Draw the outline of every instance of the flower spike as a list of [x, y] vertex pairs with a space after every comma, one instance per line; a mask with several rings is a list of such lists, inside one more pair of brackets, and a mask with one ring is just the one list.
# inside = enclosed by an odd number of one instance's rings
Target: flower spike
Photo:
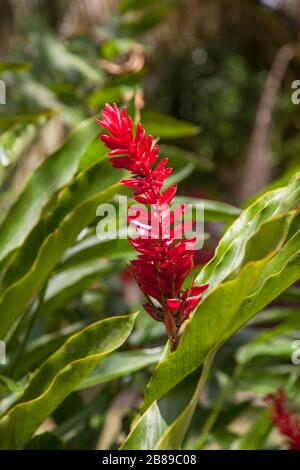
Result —
[[[138, 259], [131, 261], [131, 271], [147, 301], [144, 305], [146, 312], [153, 318], [164, 323], [173, 351], [178, 344], [179, 332], [181, 325], [186, 320], [202, 299], [202, 293], [208, 288], [208, 284], [197, 286], [193, 283], [189, 289], [182, 291], [183, 284], [194, 265], [194, 254], [193, 247], [197, 240], [177, 240], [175, 236], [178, 227], [174, 225], [186, 210], [187, 206], [183, 205], [172, 212], [169, 207], [177, 191], [176, 184], [165, 190], [164, 185], [166, 178], [172, 173], [172, 168], [167, 166], [168, 158], [164, 158], [158, 163], [158, 146], [151, 135], [148, 135], [139, 122], [135, 134], [132, 121], [125, 107], [120, 114], [116, 104], [112, 106], [106, 104], [102, 112], [102, 118], [96, 122], [108, 132], [100, 134], [100, 138], [110, 151], [108, 155], [111, 163], [115, 168], [122, 168], [131, 171], [131, 178], [122, 179], [121, 183], [134, 189], [134, 197], [137, 202], [151, 205], [153, 210], [145, 216], [129, 215], [128, 219], [135, 227], [138, 237], [129, 241], [139, 254]], [[181, 223], [182, 235], [191, 228], [192, 223]]]

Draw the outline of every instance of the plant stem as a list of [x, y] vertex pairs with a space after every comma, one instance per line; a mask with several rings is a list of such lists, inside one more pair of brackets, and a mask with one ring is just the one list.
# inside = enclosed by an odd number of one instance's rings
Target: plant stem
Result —
[[234, 370], [232, 378], [226, 385], [220, 395], [215, 406], [205, 422], [198, 438], [195, 445], [195, 449], [201, 450], [205, 444], [209, 433], [213, 427], [218, 417], [222, 410], [227, 397], [231, 391], [236, 380], [240, 374], [242, 370], [242, 366], [239, 364], [237, 364]]

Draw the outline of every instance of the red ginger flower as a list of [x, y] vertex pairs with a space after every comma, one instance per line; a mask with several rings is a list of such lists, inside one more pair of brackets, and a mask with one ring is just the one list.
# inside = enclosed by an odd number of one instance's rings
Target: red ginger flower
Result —
[[[169, 158], [164, 158], [157, 165], [158, 155], [158, 148], [151, 134], [147, 136], [145, 131], [139, 123], [134, 136], [132, 121], [125, 108], [120, 113], [116, 105], [111, 106], [106, 104], [102, 113], [102, 119], [96, 122], [109, 132], [99, 135], [109, 150], [110, 161], [115, 168], [121, 168], [129, 170], [132, 174], [131, 178], [122, 180], [121, 184], [134, 188], [134, 197], [137, 202], [152, 205], [152, 213], [141, 214], [138, 208], [131, 208], [136, 209], [134, 214], [129, 216], [129, 220], [136, 228], [138, 238], [129, 241], [139, 253], [138, 259], [131, 261], [131, 267], [132, 273], [147, 300], [144, 307], [148, 314], [156, 320], [164, 322], [173, 350], [177, 346], [179, 330], [182, 324], [199, 303], [208, 284], [198, 286], [192, 285], [189, 289], [181, 290], [185, 279], [192, 269], [194, 264], [193, 257], [196, 239], [177, 241], [178, 228], [175, 224], [185, 211], [187, 206], [182, 206], [173, 211], [169, 211], [169, 206], [172, 201], [177, 189], [175, 184], [163, 192], [164, 181], [172, 173], [172, 168], [166, 166]], [[180, 223], [179, 228], [183, 236], [191, 227], [191, 223]]]
[[287, 443], [289, 450], [300, 450], [300, 416], [295, 415], [292, 411], [286, 408], [286, 396], [283, 390], [281, 389], [275, 394], [271, 394], [266, 397], [266, 400], [271, 406], [272, 419], [277, 428], [282, 435], [287, 438]]

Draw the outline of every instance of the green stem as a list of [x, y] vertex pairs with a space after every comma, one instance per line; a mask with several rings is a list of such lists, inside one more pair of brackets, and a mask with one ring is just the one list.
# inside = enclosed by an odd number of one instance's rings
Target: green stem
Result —
[[219, 397], [215, 406], [205, 422], [195, 445], [195, 449], [201, 450], [205, 444], [209, 433], [213, 427], [216, 421], [224, 406], [226, 400], [231, 391], [236, 380], [240, 374], [242, 370], [242, 366], [239, 364], [237, 364], [234, 370], [233, 374], [232, 379], [228, 381], [228, 382], [222, 391]]

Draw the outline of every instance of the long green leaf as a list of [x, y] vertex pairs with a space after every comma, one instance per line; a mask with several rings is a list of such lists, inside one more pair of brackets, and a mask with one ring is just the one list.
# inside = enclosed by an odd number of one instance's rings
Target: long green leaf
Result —
[[174, 202], [182, 204], [184, 203], [191, 204], [194, 208], [197, 205], [203, 205], [204, 213], [204, 217], [206, 221], [219, 221], [232, 222], [240, 216], [242, 211], [239, 208], [229, 204], [218, 201], [208, 200], [182, 196], [175, 196]]
[[219, 346], [285, 289], [299, 278], [300, 248], [300, 231], [279, 252], [276, 256], [247, 264], [241, 273], [235, 279], [223, 283], [205, 299], [186, 327], [177, 351], [159, 364], [152, 378], [148, 388], [144, 406], [146, 408], [154, 400], [161, 396], [182, 379], [201, 364], [210, 350]]
[[25, 375], [28, 371], [32, 371], [38, 367], [71, 336], [77, 331], [85, 326], [84, 322], [77, 322], [60, 329], [60, 332], [55, 331], [51, 333], [43, 335], [29, 342], [22, 355], [22, 361], [18, 361], [15, 367], [14, 376], [18, 379]]
[[25, 188], [6, 216], [0, 228], [0, 261], [4, 259], [12, 250], [21, 245], [30, 231], [37, 222], [44, 206], [45, 206], [53, 194], [70, 180], [77, 170], [80, 160], [88, 145], [95, 135], [96, 129], [94, 119], [89, 119], [78, 126], [69, 136], [62, 147], [45, 161], [41, 165], [35, 172], [28, 182]]
[[163, 450], [172, 450], [180, 448], [198, 402], [200, 394], [206, 381], [210, 366], [214, 356], [213, 350], [206, 360], [200, 374], [198, 370], [186, 378], [165, 396], [151, 405], [137, 422], [122, 447], [125, 450], [135, 450], [139, 449], [148, 450], [158, 449]]
[[2, 184], [6, 176], [11, 173], [11, 168], [15, 166], [16, 163], [26, 150], [34, 141], [39, 134], [41, 130], [46, 123], [50, 116], [46, 113], [43, 115], [33, 123], [22, 123], [12, 126], [3, 133], [0, 138], [0, 153], [1, 157], [0, 162], [0, 183]]
[[194, 397], [198, 396], [199, 371], [186, 379], [165, 396], [158, 401], [154, 402], [145, 413], [137, 422], [121, 448], [123, 450], [155, 450], [161, 439], [163, 440], [170, 427], [180, 419], [182, 415], [189, 406], [191, 402], [194, 402]]
[[154, 365], [162, 356], [161, 348], [154, 348], [148, 350], [130, 351], [116, 352], [108, 357], [92, 371], [90, 375], [84, 379], [79, 386], [78, 389], [83, 389], [95, 386], [121, 377], [126, 376], [144, 368]]
[[188, 137], [198, 135], [200, 130], [200, 128], [194, 124], [179, 120], [172, 117], [168, 115], [150, 111], [145, 111], [142, 116], [142, 122], [143, 126], [147, 131], [149, 133], [156, 137], [160, 137], [165, 139], [172, 138]]
[[110, 274], [121, 269], [122, 266], [119, 261], [118, 263], [101, 259], [96, 259], [62, 271], [51, 278], [48, 283], [43, 302], [41, 306], [38, 314], [48, 315], [52, 312], [67, 304], [67, 302], [82, 292], [90, 287], [93, 282], [97, 281]]
[[12, 326], [18, 317], [23, 314], [30, 301], [38, 292], [65, 251], [75, 240], [80, 231], [94, 220], [97, 208], [102, 203], [108, 202], [120, 189], [120, 184], [116, 183], [107, 189], [88, 199], [71, 211], [61, 222], [58, 226], [53, 227], [53, 231], [48, 232], [41, 246], [34, 262], [26, 274], [5, 290], [0, 299], [1, 320], [0, 325], [0, 337], [4, 337]]
[[232, 274], [244, 264], [246, 250], [249, 242], [257, 233], [261, 229], [261, 225], [266, 222], [285, 214], [289, 216], [292, 211], [299, 211], [300, 207], [300, 175], [294, 178], [288, 186], [267, 193], [241, 214], [239, 218], [230, 226], [221, 240], [217, 248], [215, 256], [210, 263], [208, 263], [197, 278], [197, 282], [209, 282], [209, 293], [222, 282], [227, 277]]
[[2, 281], [2, 291], [15, 282], [27, 272], [35, 260], [39, 250], [46, 237], [57, 228], [63, 219], [69, 213], [85, 201], [105, 190], [110, 186], [119, 181], [120, 173], [114, 171], [107, 161], [106, 157], [102, 156], [97, 163], [80, 173], [70, 184], [66, 186], [57, 194], [53, 197], [51, 202], [47, 207], [43, 216], [27, 237], [21, 248], [15, 252], [14, 256], [6, 271]]
[[[266, 231], [261, 230], [262, 224], [284, 215], [291, 218], [291, 212], [299, 210], [300, 184], [300, 178], [296, 178], [286, 187], [266, 194], [253, 205], [245, 211], [241, 215], [229, 228], [220, 242], [214, 258], [204, 269], [198, 278], [198, 282], [209, 282], [210, 286], [207, 296], [191, 319], [185, 326], [178, 349], [159, 364], [152, 377], [147, 389], [143, 410], [173, 387], [194, 370], [201, 365], [204, 359], [211, 349], [218, 347], [238, 329], [285, 289], [299, 278], [299, 269], [297, 265], [299, 258], [299, 232], [280, 250], [284, 238], [279, 230], [278, 234], [280, 241], [278, 245], [279, 252], [272, 258], [272, 254], [256, 262], [248, 263], [239, 275], [238, 270], [243, 266], [246, 253], [251, 252], [249, 242], [256, 236], [256, 241], [262, 239], [269, 245], [264, 236], [258, 237]], [[231, 281], [223, 282], [231, 276], [235, 277]], [[264, 250], [265, 256], [269, 250]], [[271, 246], [270, 251], [275, 247]]]
[[290, 338], [280, 336], [300, 328], [300, 308], [295, 308], [293, 309], [289, 309], [289, 318], [276, 327], [263, 332], [239, 349], [236, 355], [236, 358], [239, 363], [244, 365], [261, 354], [265, 357], [273, 356], [278, 357], [282, 355], [289, 357], [291, 356], [292, 351]]
[[208, 296], [204, 300], [196, 312], [186, 326], [177, 350], [160, 363], [154, 373], [148, 387], [143, 409], [147, 408], [153, 401], [162, 396], [185, 377], [199, 366], [210, 351], [220, 346], [237, 330], [275, 298], [285, 289], [299, 278], [300, 248], [300, 230], [273, 258], [267, 257], [259, 261], [248, 263], [238, 276], [232, 280], [223, 283]]
[[36, 429], [79, 384], [105, 356], [117, 348], [126, 340], [132, 329], [135, 315], [110, 318], [91, 325], [73, 336], [43, 364], [31, 380], [24, 394], [16, 405], [11, 408], [0, 420], [0, 449], [21, 449], [26, 445]]

